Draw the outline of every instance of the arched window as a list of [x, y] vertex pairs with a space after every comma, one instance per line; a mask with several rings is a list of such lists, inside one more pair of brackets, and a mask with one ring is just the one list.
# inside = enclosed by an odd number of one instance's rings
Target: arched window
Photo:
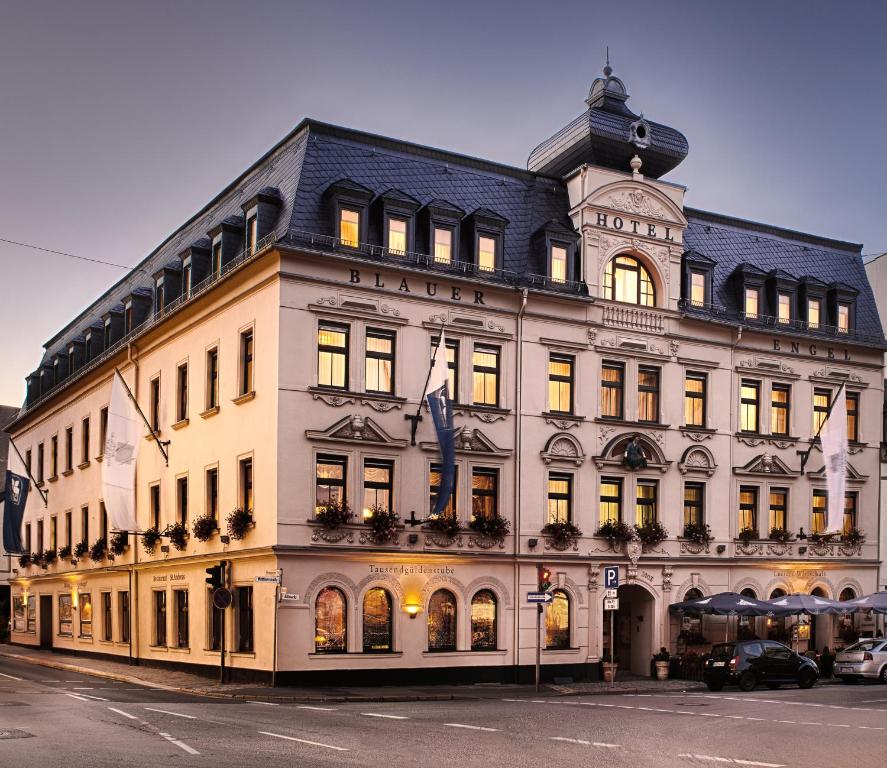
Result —
[[606, 267], [604, 277], [604, 298], [616, 301], [647, 306], [655, 306], [655, 287], [649, 272], [638, 259], [627, 255], [619, 255], [610, 260]]
[[684, 600], [690, 600], [702, 598], [703, 594], [701, 590], [697, 588], [689, 588], [685, 594]]
[[495, 650], [497, 646], [497, 603], [495, 595], [489, 590], [480, 590], [473, 596], [471, 604], [471, 650]]
[[777, 599], [786, 595], [786, 591], [780, 588], [776, 588], [772, 591], [769, 599]]
[[317, 596], [315, 604], [315, 653], [342, 653], [346, 651], [347, 610], [346, 599], [342, 591], [334, 587], [324, 587]]
[[546, 649], [561, 649], [570, 647], [570, 603], [568, 595], [563, 590], [553, 590], [553, 598], [548, 608], [546, 616]]
[[753, 599], [758, 599], [755, 590], [747, 586], [747, 588], [743, 589], [740, 594], [745, 597]]
[[842, 601], [846, 601], [855, 599], [856, 595], [855, 590], [851, 587], [846, 587], [841, 591], [839, 599]]
[[455, 596], [448, 590], [442, 589], [435, 592], [431, 597], [428, 609], [428, 645], [429, 651], [452, 651], [456, 649], [456, 612], [457, 606]]
[[379, 588], [373, 588], [366, 593], [363, 603], [363, 651], [367, 653], [372, 652], [389, 652], [393, 651], [392, 634], [392, 612], [391, 597], [385, 589]]

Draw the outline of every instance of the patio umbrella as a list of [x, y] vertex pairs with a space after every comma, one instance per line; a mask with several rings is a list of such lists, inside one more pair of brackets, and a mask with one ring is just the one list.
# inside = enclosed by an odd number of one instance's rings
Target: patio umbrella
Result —
[[793, 612], [778, 606], [733, 592], [723, 592], [715, 595], [679, 602], [669, 606], [669, 610], [674, 613], [707, 614], [733, 616], [786, 616]]
[[800, 594], [793, 594], [769, 600], [764, 601], [780, 609], [785, 609], [792, 614], [806, 614], [810, 615], [831, 614], [847, 614], [853, 611], [846, 603], [812, 595]]
[[880, 591], [844, 602], [843, 605], [848, 606], [850, 611], [873, 611], [878, 614], [887, 614], [887, 591]]

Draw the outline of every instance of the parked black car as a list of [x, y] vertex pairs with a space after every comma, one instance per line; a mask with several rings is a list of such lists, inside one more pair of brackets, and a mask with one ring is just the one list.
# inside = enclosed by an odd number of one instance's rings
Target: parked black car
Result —
[[819, 678], [819, 669], [812, 659], [799, 655], [783, 644], [767, 640], [751, 640], [713, 645], [710, 659], [706, 660], [703, 670], [703, 680], [711, 691], [718, 691], [728, 684], [736, 684], [743, 691], [751, 691], [760, 683], [771, 689], [778, 689], [782, 684], [793, 683], [804, 689], [811, 688]]

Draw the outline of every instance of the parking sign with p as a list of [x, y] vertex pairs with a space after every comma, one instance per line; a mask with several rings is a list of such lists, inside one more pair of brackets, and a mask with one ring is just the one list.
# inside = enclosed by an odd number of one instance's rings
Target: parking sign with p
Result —
[[619, 566], [604, 566], [604, 585], [605, 589], [616, 589], [619, 585]]

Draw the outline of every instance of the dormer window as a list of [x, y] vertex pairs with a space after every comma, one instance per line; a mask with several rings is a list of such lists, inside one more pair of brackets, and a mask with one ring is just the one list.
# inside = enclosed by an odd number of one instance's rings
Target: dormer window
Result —
[[91, 330], [86, 332], [85, 337], [85, 347], [84, 354], [85, 362], [89, 362], [91, 358], [92, 347], [92, 343], [93, 335]]
[[777, 317], [778, 323], [785, 324], [790, 323], [792, 319], [791, 314], [791, 308], [792, 298], [790, 294], [780, 293], [778, 294]]
[[111, 319], [107, 317], [104, 321], [103, 334], [103, 347], [106, 351], [111, 345], [112, 332], [111, 325]]
[[760, 292], [758, 288], [746, 287], [744, 294], [744, 313], [747, 318], [753, 319], [757, 319], [759, 314], [760, 296]]
[[249, 256], [255, 253], [257, 244], [257, 233], [258, 221], [257, 212], [253, 211], [248, 216], [246, 222], [246, 252]]
[[442, 226], [434, 226], [434, 260], [439, 263], [451, 263], [453, 259], [453, 231], [451, 228]]
[[192, 261], [190, 257], [183, 260], [182, 277], [182, 294], [185, 299], [190, 298], [192, 286]]
[[820, 298], [809, 298], [807, 302], [807, 324], [809, 329], [817, 329], [820, 327], [821, 319], [821, 313], [822, 303]]
[[164, 306], [164, 281], [162, 277], [156, 279], [155, 283], [154, 298], [154, 314], [157, 316], [162, 313]]
[[405, 255], [408, 249], [407, 245], [408, 223], [406, 219], [400, 217], [390, 216], [387, 221], [387, 247], [389, 254], [394, 255], [401, 256]]
[[359, 246], [360, 221], [361, 213], [357, 210], [344, 207], [340, 209], [339, 228], [339, 238], [342, 245], [349, 247], [355, 248]]
[[839, 333], [848, 333], [850, 328], [850, 305], [843, 303], [838, 304], [837, 321], [837, 328]]
[[858, 291], [845, 283], [836, 282], [831, 284], [828, 289], [828, 304], [831, 323], [840, 334], [849, 334], [855, 327], [855, 304]]
[[482, 235], [478, 237], [477, 254], [477, 265], [479, 269], [486, 271], [491, 271], [495, 270], [497, 260], [496, 256], [497, 252], [498, 238]]
[[469, 232], [474, 244], [474, 266], [480, 271], [491, 272], [502, 267], [504, 235], [508, 221], [493, 210], [486, 208], [478, 208], [468, 218]]
[[129, 300], [124, 303], [124, 335], [129, 334], [133, 328], [133, 305], [132, 300]]
[[690, 299], [693, 306], [704, 306], [706, 303], [706, 273], [699, 270], [691, 270], [690, 277]]
[[646, 306], [655, 306], [655, 288], [651, 275], [644, 265], [636, 258], [626, 255], [620, 255], [613, 258], [607, 265], [604, 276], [604, 298], [615, 301]]
[[69, 375], [74, 373], [76, 365], [75, 350], [73, 345], [70, 345], [67, 351], [68, 363], [68, 369]]
[[550, 267], [549, 274], [552, 281], [561, 283], [566, 282], [567, 278], [568, 262], [568, 248], [563, 245], [552, 243], [550, 250]]
[[211, 254], [211, 276], [216, 277], [220, 276], [222, 261], [222, 235], [220, 234], [213, 240]]

